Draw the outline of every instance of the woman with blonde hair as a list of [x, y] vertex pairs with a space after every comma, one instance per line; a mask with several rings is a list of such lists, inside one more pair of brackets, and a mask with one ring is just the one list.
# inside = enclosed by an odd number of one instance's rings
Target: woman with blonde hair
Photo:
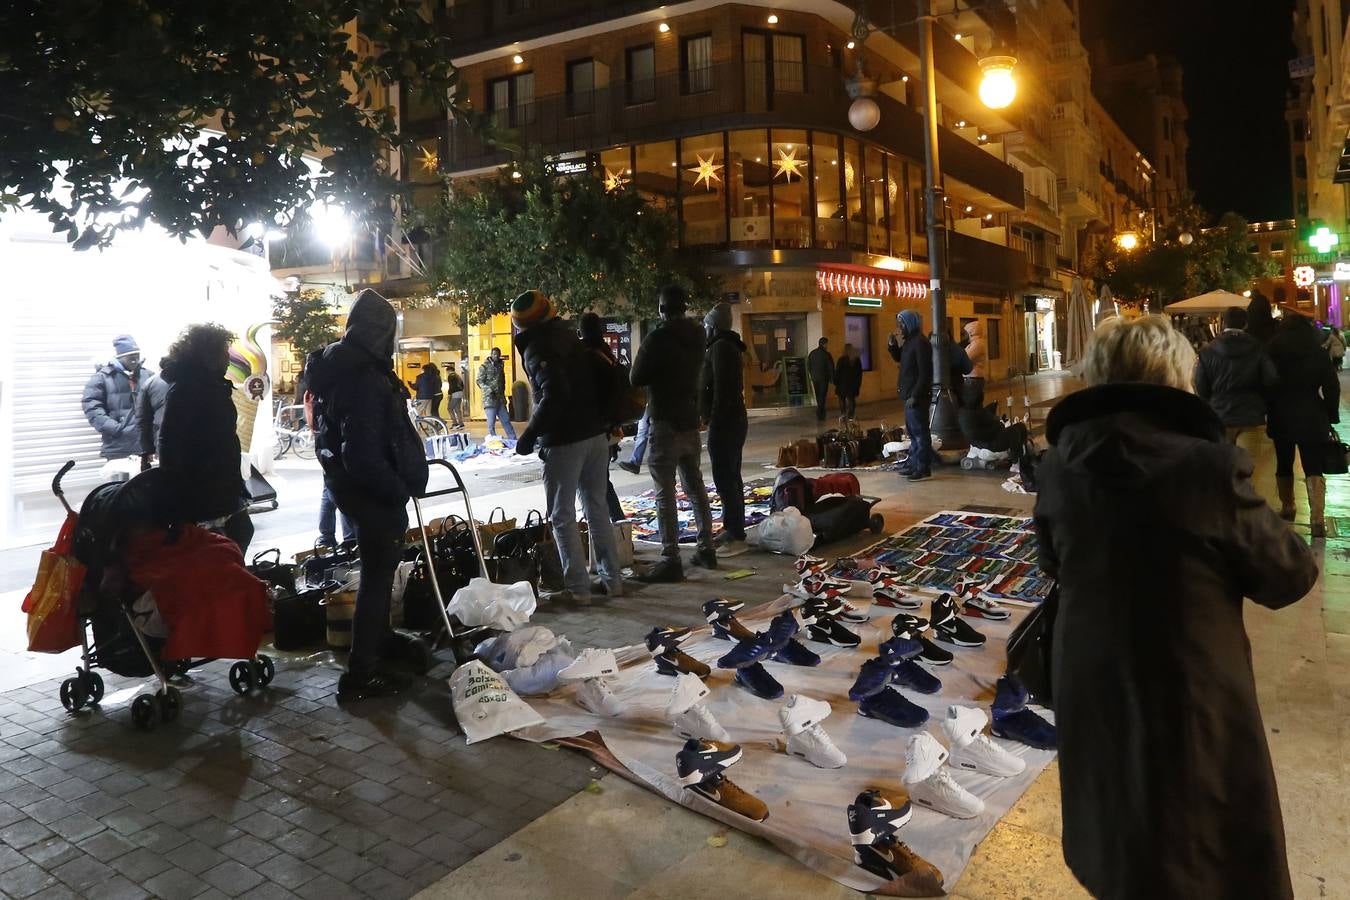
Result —
[[1208, 404], [1190, 392], [1196, 357], [1187, 339], [1158, 316], [1129, 322], [1113, 318], [1100, 324], [1085, 353], [1086, 389], [1066, 397], [1049, 415], [1035, 514], [1041, 566], [1061, 584], [1051, 658], [1059, 749], [1065, 860], [1091, 894], [1103, 898], [1292, 898], [1279, 802], [1257, 698], [1243, 614], [1244, 596], [1273, 609], [1293, 603], [1313, 587], [1318, 573], [1309, 549], [1251, 487], [1252, 462], [1245, 451], [1226, 442], [1223, 425]]

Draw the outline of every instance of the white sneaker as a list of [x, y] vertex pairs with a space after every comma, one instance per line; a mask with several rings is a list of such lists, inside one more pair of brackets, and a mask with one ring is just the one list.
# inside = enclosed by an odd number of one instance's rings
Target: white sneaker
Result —
[[906, 753], [906, 770], [901, 776], [912, 801], [953, 817], [963, 819], [973, 818], [984, 811], [984, 802], [957, 783], [948, 768], [943, 765], [948, 756], [947, 752], [933, 736], [925, 732], [912, 737]]
[[677, 736], [687, 739], [707, 740], [725, 743], [731, 740], [729, 735], [704, 704], [700, 703], [671, 718], [672, 729]]
[[587, 649], [581, 650], [580, 654], [573, 662], [558, 673], [560, 681], [569, 682], [584, 681], [590, 679], [617, 677], [619, 668], [613, 649]]
[[682, 673], [676, 676], [676, 681], [665, 711], [667, 717], [672, 719], [686, 712], [703, 701], [710, 694], [710, 690], [699, 677], [690, 673]]
[[605, 681], [599, 678], [591, 678], [581, 682], [576, 688], [576, 699], [579, 705], [595, 715], [605, 717], [616, 717], [622, 714], [624, 710], [622, 705], [610, 690]]
[[843, 767], [847, 762], [846, 755], [838, 749], [820, 724], [832, 711], [830, 705], [825, 701], [794, 693], [779, 711], [779, 718], [786, 736], [786, 753], [804, 758], [816, 767], [832, 769]]
[[950, 706], [946, 717], [942, 722], [942, 728], [951, 746], [947, 764], [954, 768], [1002, 777], [1011, 777], [1024, 771], [1026, 762], [995, 743], [982, 732], [989, 719], [982, 709], [966, 707]]
[[779, 710], [779, 718], [784, 732], [789, 735], [797, 734], [825, 720], [833, 712], [829, 702], [799, 694], [793, 694]]

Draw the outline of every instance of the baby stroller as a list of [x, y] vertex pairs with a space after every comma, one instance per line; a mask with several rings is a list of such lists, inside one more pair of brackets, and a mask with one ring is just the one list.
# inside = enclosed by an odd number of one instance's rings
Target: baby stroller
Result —
[[991, 470], [1002, 467], [1008, 467], [1020, 460], [1029, 442], [1029, 433], [1026, 423], [1016, 422], [1009, 425], [1000, 420], [996, 413], [997, 403], [979, 408], [964, 407], [958, 410], [958, 426], [971, 447], [969, 453], [959, 461], [961, 468], [968, 471]]
[[[151, 480], [141, 475], [127, 482], [110, 482], [97, 486], [82, 503], [75, 527], [72, 553], [87, 570], [78, 601], [78, 617], [83, 659], [74, 676], [62, 683], [60, 698], [64, 707], [71, 713], [100, 702], [104, 693], [103, 678], [93, 669], [100, 668], [124, 677], [142, 678], [154, 675], [160, 689], [134, 697], [131, 709], [133, 723], [144, 729], [176, 719], [181, 709], [181, 696], [169, 681], [218, 658], [162, 658], [168, 640], [162, 628], [150, 627], [160, 617], [148, 593], [134, 584], [126, 558], [132, 540], [167, 539], [169, 535], [153, 525]], [[257, 641], [251, 654], [230, 667], [229, 684], [240, 696], [272, 682], [276, 669], [270, 657], [256, 653]], [[62, 478], [75, 463], [67, 462], [52, 481], [53, 492], [69, 513], [73, 513], [61, 487]]]

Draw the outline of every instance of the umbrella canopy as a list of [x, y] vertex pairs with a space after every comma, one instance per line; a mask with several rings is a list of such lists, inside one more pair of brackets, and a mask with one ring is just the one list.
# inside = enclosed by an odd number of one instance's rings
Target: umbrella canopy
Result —
[[1074, 367], [1082, 360], [1086, 346], [1092, 330], [1092, 315], [1089, 301], [1081, 277], [1075, 277], [1072, 282], [1068, 303], [1067, 317], [1068, 321], [1068, 332], [1064, 363], [1068, 367]]
[[1116, 315], [1115, 302], [1112, 292], [1108, 285], [1103, 284], [1101, 288], [1096, 318], [1098, 323], [1109, 317]]
[[1173, 315], [1182, 314], [1202, 316], [1222, 314], [1225, 310], [1235, 307], [1246, 308], [1251, 301], [1242, 295], [1220, 290], [1216, 290], [1173, 303], [1165, 307], [1166, 312]]

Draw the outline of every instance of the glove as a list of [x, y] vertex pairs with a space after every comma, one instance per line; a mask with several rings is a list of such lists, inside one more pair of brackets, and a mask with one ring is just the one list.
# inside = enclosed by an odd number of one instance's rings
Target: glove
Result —
[[518, 455], [530, 455], [534, 452], [536, 440], [536, 436], [527, 430], [520, 435], [515, 447], [515, 450]]

